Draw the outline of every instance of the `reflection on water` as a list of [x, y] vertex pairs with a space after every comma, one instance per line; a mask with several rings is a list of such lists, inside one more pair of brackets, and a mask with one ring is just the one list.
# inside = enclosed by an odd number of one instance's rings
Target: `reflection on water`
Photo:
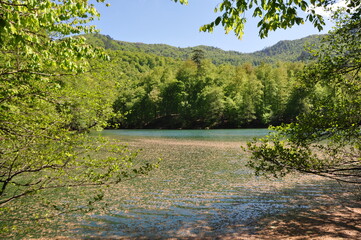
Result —
[[[196, 145], [194, 139], [205, 138], [221, 141], [232, 141], [243, 138], [238, 135], [242, 132], [250, 137], [252, 131], [256, 137], [267, 134], [266, 130], [169, 130], [165, 131], [153, 130], [135, 130], [105, 131], [104, 135], [120, 136], [124, 135], [133, 137], [138, 140], [132, 142], [132, 138], [127, 138], [132, 146], [136, 148], [140, 147], [144, 149], [141, 158], [148, 159], [153, 159], [160, 156], [164, 159], [159, 168], [146, 177], [138, 178], [115, 187], [108, 193], [108, 212], [92, 214], [87, 220], [82, 222], [76, 232], [82, 236], [113, 238], [124, 237], [145, 237], [146, 239], [163, 238], [215, 237], [230, 236], [235, 233], [242, 233], [253, 234], [261, 227], [257, 221], [261, 218], [278, 214], [288, 211], [296, 211], [309, 208], [318, 204], [325, 204], [322, 200], [323, 195], [340, 191], [331, 183], [317, 181], [313, 178], [298, 176], [291, 176], [284, 180], [269, 180], [254, 177], [251, 170], [245, 167], [247, 156], [234, 144], [227, 148], [216, 147], [214, 143], [210, 144]], [[157, 141], [143, 141], [139, 136], [157, 137]], [[190, 139], [177, 145], [177, 140], [168, 140], [177, 137]]]

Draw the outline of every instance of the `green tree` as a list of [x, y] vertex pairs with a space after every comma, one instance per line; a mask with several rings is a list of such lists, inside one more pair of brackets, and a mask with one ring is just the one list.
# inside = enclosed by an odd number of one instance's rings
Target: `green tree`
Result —
[[[95, 8], [85, 0], [62, 0], [58, 1], [46, 0], [41, 1], [25, 0], [19, 1], [8, 0], [0, 2], [0, 156], [0, 202], [1, 234], [13, 231], [10, 227], [12, 220], [16, 221], [14, 212], [28, 204], [26, 213], [22, 217], [26, 219], [32, 217], [36, 219], [48, 216], [54, 211], [63, 212], [71, 209], [82, 208], [102, 198], [100, 186], [118, 182], [140, 173], [145, 173], [153, 167], [148, 164], [134, 165], [134, 155], [124, 148], [103, 142], [103, 140], [83, 134], [78, 131], [101, 125], [110, 114], [109, 108], [102, 108], [102, 104], [109, 106], [103, 95], [99, 98], [101, 89], [97, 89], [99, 76], [74, 75], [89, 70], [90, 65], [87, 59], [97, 57], [107, 58], [103, 51], [86, 44], [84, 38], [66, 36], [82, 33], [88, 33], [96, 30], [87, 24], [99, 15]], [[54, 189], [70, 189], [81, 186], [88, 186], [92, 194], [81, 195], [79, 191], [72, 191], [72, 197], [64, 204], [45, 200], [46, 196], [53, 194]], [[31, 211], [36, 206], [50, 206], [45, 210]], [[86, 92], [85, 84], [92, 84], [94, 88]], [[44, 201], [36, 200], [40, 196]], [[97, 100], [91, 100], [95, 95]]]
[[194, 49], [192, 53], [193, 53], [191, 59], [197, 66], [199, 74], [201, 74], [202, 70], [203, 61], [205, 58], [205, 54], [203, 50], [199, 49]]
[[317, 61], [306, 68], [302, 78], [304, 92], [307, 96], [310, 108], [308, 112], [299, 115], [296, 122], [277, 128], [278, 132], [263, 140], [261, 144], [250, 144], [250, 149], [253, 153], [253, 160], [248, 164], [255, 169], [257, 174], [265, 174], [270, 173], [276, 176], [282, 176], [293, 171], [297, 171], [316, 174], [346, 182], [361, 184], [361, 83], [361, 61], [360, 30], [361, 22], [360, 18], [340, 12], [336, 12], [337, 26], [326, 38], [320, 50], [315, 53]]
[[197, 113], [200, 120], [204, 123], [204, 127], [210, 128], [218, 125], [224, 110], [224, 93], [222, 87], [212, 86], [206, 86], [199, 95], [197, 101], [198, 110]]

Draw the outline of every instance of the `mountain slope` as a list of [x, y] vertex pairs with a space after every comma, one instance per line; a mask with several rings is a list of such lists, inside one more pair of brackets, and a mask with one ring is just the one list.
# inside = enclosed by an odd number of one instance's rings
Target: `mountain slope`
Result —
[[90, 44], [112, 50], [120, 50], [134, 52], [141, 52], [154, 54], [160, 56], [184, 60], [190, 58], [194, 49], [204, 50], [206, 58], [211, 59], [213, 63], [218, 65], [221, 64], [226, 63], [234, 65], [240, 65], [246, 62], [250, 62], [257, 66], [263, 62], [270, 63], [275, 63], [280, 60], [293, 62], [306, 60], [309, 55], [305, 49], [305, 45], [317, 45], [322, 37], [322, 35], [312, 35], [301, 39], [289, 41], [290, 40], [281, 41], [274, 45], [253, 53], [242, 53], [235, 51], [225, 51], [219, 48], [207, 46], [200, 46], [184, 48], [175, 47], [164, 44], [154, 44], [134, 43], [115, 40], [110, 37], [110, 36], [98, 34], [90, 34], [85, 36]]
[[260, 57], [268, 57], [286, 60], [289, 61], [294, 61], [305, 60], [305, 56], [309, 55], [307, 49], [317, 47], [321, 40], [324, 35], [312, 35], [301, 39], [293, 40], [288, 40], [280, 41], [274, 45], [266, 48], [260, 51], [252, 53], [252, 55]]

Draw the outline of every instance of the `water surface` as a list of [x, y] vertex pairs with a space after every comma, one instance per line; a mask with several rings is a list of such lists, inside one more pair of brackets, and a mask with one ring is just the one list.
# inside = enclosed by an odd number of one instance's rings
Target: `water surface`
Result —
[[223, 141], [237, 141], [250, 140], [256, 137], [262, 137], [270, 133], [272, 131], [262, 128], [264, 129], [221, 129], [199, 130], [160, 130], [156, 129], [152, 130], [146, 130], [142, 129], [138, 130], [130, 130], [126, 129], [116, 130], [105, 130], [101, 132], [101, 135], [106, 136], [116, 136], [147, 137], [163, 138], [186, 139], [208, 140]]
[[240, 145], [245, 146], [245, 140], [249, 140], [255, 137], [262, 137], [270, 132], [266, 129], [244, 129], [240, 130], [105, 130], [101, 134], [122, 141], [126, 139], [131, 149], [143, 148], [139, 158], [143, 160], [163, 159], [159, 167], [147, 176], [132, 180], [111, 188], [107, 196], [107, 211], [94, 213], [85, 220], [80, 223], [78, 228], [71, 233], [85, 237], [117, 238], [123, 237], [153, 239], [180, 238], [200, 238], [209, 237], [220, 238], [246, 234], [254, 235], [262, 227], [261, 220], [268, 217], [291, 211], [301, 211], [322, 204], [332, 204], [322, 200], [324, 195], [336, 193], [341, 190], [331, 182], [320, 181], [320, 179], [301, 175], [292, 175], [284, 179], [267, 179], [254, 176], [253, 171], [245, 166], [249, 157], [248, 153], [242, 151]]

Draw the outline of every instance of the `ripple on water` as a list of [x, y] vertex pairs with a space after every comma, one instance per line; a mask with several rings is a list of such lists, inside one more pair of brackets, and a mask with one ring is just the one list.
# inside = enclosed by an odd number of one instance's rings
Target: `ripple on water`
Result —
[[[215, 233], [219, 235], [236, 231], [245, 231], [252, 230], [259, 220], [265, 217], [275, 215], [289, 211], [306, 209], [312, 207], [318, 199], [326, 193], [333, 193], [339, 190], [332, 185], [324, 182], [302, 181], [294, 177], [289, 185], [282, 181], [269, 181], [251, 176], [253, 172], [244, 167], [245, 161], [234, 148], [227, 152], [224, 147], [218, 149], [213, 143], [212, 147], [187, 145], [183, 141], [181, 145], [171, 144], [171, 154], [167, 155], [158, 172], [151, 177], [131, 182], [124, 193], [120, 190], [122, 197], [112, 202], [112, 209], [109, 213], [101, 215], [94, 215], [87, 221], [82, 222], [83, 228], [78, 230], [82, 236], [99, 236], [108, 238], [125, 236], [126, 237], [170, 238], [211, 236]], [[166, 153], [170, 145], [160, 144], [163, 140], [158, 140], [147, 148], [157, 156], [157, 152]], [[145, 153], [148, 145], [145, 145]]]
[[294, 199], [298, 196], [309, 198], [313, 198], [321, 195], [328, 191], [333, 191], [332, 187], [322, 184], [322, 189], [320, 184], [308, 184], [293, 188], [280, 190], [268, 191], [263, 192], [256, 188], [236, 187], [232, 189], [226, 189], [223, 191], [196, 191], [192, 193], [181, 194], [170, 191], [158, 191], [147, 192], [145, 197], [135, 197], [121, 204], [124, 211], [114, 211], [107, 215], [96, 215], [92, 216], [92, 221], [84, 223], [85, 228], [82, 231], [89, 234], [100, 236], [120, 236], [135, 237], [144, 236], [157, 237], [193, 236], [200, 233], [204, 234], [217, 232], [218, 233], [234, 231], [234, 226], [247, 226], [248, 222], [253, 222], [262, 217], [282, 213], [294, 209], [303, 209], [311, 206], [306, 202], [302, 203], [295, 203]]

